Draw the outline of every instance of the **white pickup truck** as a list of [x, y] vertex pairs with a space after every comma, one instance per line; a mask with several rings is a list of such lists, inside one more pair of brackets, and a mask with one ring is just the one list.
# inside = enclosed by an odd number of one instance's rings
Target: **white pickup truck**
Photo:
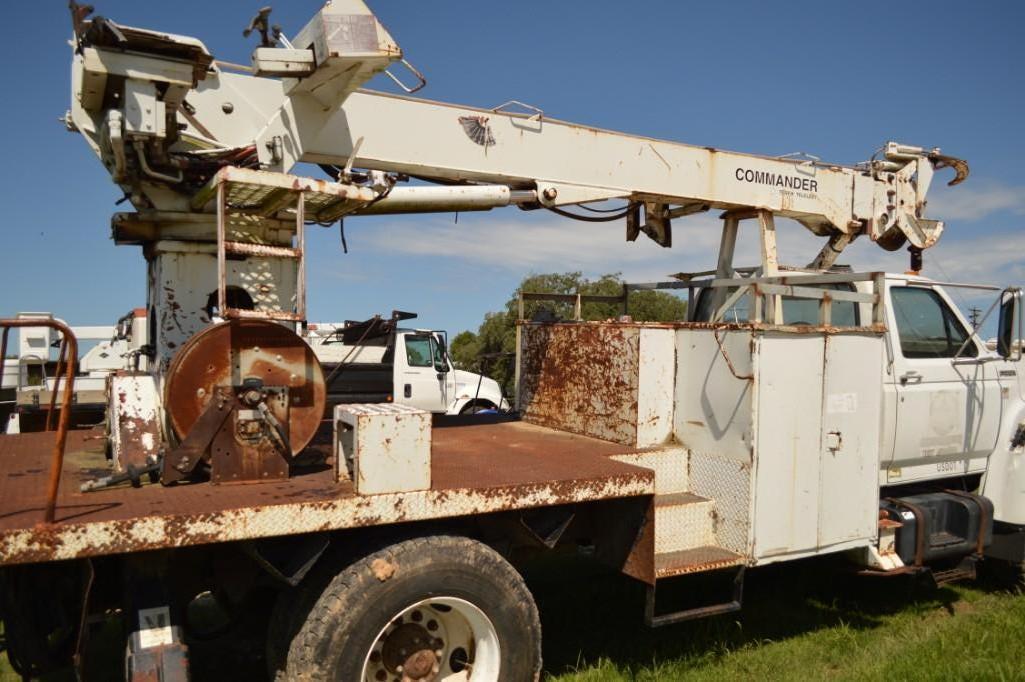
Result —
[[448, 415], [469, 414], [491, 410], [506, 411], [510, 407], [496, 381], [482, 375], [454, 368], [448, 356], [445, 332], [423, 329], [399, 328], [396, 323], [416, 316], [409, 313], [395, 312], [390, 320], [375, 318], [364, 322], [330, 323], [310, 323], [304, 337], [325, 369], [329, 406], [345, 403], [392, 402]]

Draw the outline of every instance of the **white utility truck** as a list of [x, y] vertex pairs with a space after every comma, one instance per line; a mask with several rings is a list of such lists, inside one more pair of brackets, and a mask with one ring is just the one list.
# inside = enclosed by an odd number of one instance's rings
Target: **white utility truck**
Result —
[[361, 403], [391, 403], [410, 406], [438, 414], [459, 415], [509, 410], [509, 406], [497, 382], [485, 376], [454, 368], [447, 352], [447, 335], [442, 331], [397, 327], [399, 322], [416, 318], [414, 313], [394, 311], [390, 319], [375, 317], [362, 322], [330, 323], [309, 323], [303, 336], [324, 369], [329, 409], [338, 404]]
[[[145, 259], [152, 362], [112, 377], [110, 441], [67, 428], [71, 391], [65, 391], [56, 430], [0, 436], [0, 607], [9, 659], [27, 677], [74, 665], [82, 675], [97, 652], [88, 635], [109, 624], [126, 636], [104, 664], [133, 680], [188, 678], [190, 649], [210, 633], [209, 622], [245, 619], [243, 605], [275, 595], [267, 627], [246, 626], [266, 641], [268, 674], [290, 680], [537, 680], [542, 672], [540, 619], [532, 596], [513, 562], [525, 548], [541, 551], [587, 545], [588, 554], [646, 585], [645, 620], [653, 626], [739, 610], [745, 572], [768, 564], [829, 555], [846, 557], [852, 570], [880, 576], [917, 573], [940, 582], [973, 576], [980, 561], [1020, 566], [1025, 557], [1025, 409], [1021, 291], [994, 290], [1000, 340], [990, 352], [950, 301], [950, 287], [915, 275], [844, 271], [834, 261], [854, 238], [892, 250], [908, 244], [914, 272], [945, 226], [926, 216], [926, 196], [937, 169], [953, 168], [953, 185], [968, 177], [968, 164], [934, 149], [891, 143], [855, 166], [738, 153], [606, 131], [556, 120], [518, 102], [480, 109], [362, 90], [369, 78], [405, 67], [423, 85], [394, 39], [360, 0], [333, 0], [289, 41], [261, 10], [245, 32], [261, 36], [249, 67], [218, 62], [198, 39], [121, 25], [73, 2], [72, 90], [66, 126], [84, 139], [134, 207], [111, 220], [115, 243], [140, 246]], [[601, 214], [667, 248], [692, 213], [724, 211], [716, 268], [626, 289], [656, 288], [689, 290], [691, 319], [671, 323], [526, 321], [517, 324], [516, 415], [441, 425], [416, 407], [375, 403], [340, 404], [323, 424], [328, 395], [322, 363], [294, 329], [305, 321], [307, 231], [364, 215], [523, 208], [579, 217], [587, 203], [621, 201], [622, 211]], [[805, 268], [782, 268], [776, 250], [776, 217], [790, 218], [827, 242]], [[733, 257], [742, 220], [753, 223], [762, 261], [754, 268], [737, 268]], [[329, 180], [292, 173], [299, 162], [322, 164]], [[74, 333], [50, 319], [73, 353]]]
[[[102, 423], [107, 404], [106, 391], [107, 377], [123, 369], [145, 367], [145, 360], [138, 351], [140, 345], [145, 343], [145, 319], [143, 310], [135, 310], [122, 318], [113, 326], [76, 326], [70, 328], [77, 340], [94, 342], [93, 346], [76, 358], [69, 358], [53, 328], [25, 326], [20, 328], [16, 355], [5, 364], [3, 389], [9, 389], [7, 395], [0, 397], [1, 431], [9, 434], [44, 429], [47, 423], [53, 423], [52, 413], [61, 394], [60, 384], [63, 365], [68, 362], [75, 372], [75, 390], [71, 398], [75, 425], [93, 425]], [[49, 312], [24, 312], [17, 314], [17, 319], [28, 322], [34, 319], [55, 320]]]

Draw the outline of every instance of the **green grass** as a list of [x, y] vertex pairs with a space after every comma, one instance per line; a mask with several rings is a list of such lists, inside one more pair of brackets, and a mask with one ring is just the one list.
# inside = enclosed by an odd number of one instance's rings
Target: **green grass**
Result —
[[624, 680], [838, 679], [879, 680], [960, 679], [1023, 679], [1022, 657], [1025, 652], [1025, 596], [1002, 591], [995, 583], [983, 581], [938, 590], [907, 577], [883, 578], [841, 578], [829, 564], [817, 561], [750, 571], [743, 612], [649, 631], [642, 623], [643, 589], [619, 577], [595, 571], [574, 580], [572, 593], [550, 575], [536, 580], [532, 587], [540, 602], [545, 633], [545, 665], [551, 679], [561, 682], [600, 682]]
[[[947, 679], [1025, 679], [1025, 596], [1013, 594], [986, 580], [936, 589], [907, 577], [869, 578], [842, 577], [829, 562], [813, 561], [749, 571], [743, 612], [649, 631], [642, 623], [644, 591], [641, 585], [585, 560], [573, 559], [557, 562], [547, 561], [528, 567], [525, 574], [539, 604], [545, 636], [545, 667], [551, 681], [574, 682], [765, 679], [910, 680]], [[0, 655], [0, 681], [19, 680]], [[202, 670], [195, 670], [195, 679], [227, 679], [221, 674], [204, 676]]]

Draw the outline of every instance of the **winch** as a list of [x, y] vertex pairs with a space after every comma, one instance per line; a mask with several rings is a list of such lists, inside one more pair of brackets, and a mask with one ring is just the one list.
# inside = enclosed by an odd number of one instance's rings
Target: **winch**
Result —
[[166, 485], [196, 474], [201, 464], [208, 465], [212, 483], [253, 482], [288, 478], [291, 460], [311, 442], [325, 412], [326, 392], [321, 366], [310, 347], [295, 333], [279, 323], [262, 320], [233, 320], [216, 324], [193, 336], [177, 353], [168, 368], [163, 392], [169, 431], [176, 445], [165, 454], [161, 479]]

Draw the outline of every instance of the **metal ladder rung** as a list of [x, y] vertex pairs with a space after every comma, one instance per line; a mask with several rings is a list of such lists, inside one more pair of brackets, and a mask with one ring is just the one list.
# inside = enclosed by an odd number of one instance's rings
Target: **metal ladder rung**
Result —
[[297, 248], [277, 246], [247, 242], [229, 241], [225, 241], [224, 244], [225, 253], [230, 254], [264, 257], [289, 258], [297, 259], [302, 258], [303, 254], [301, 249]]
[[647, 590], [644, 619], [647, 626], [654, 628], [670, 625], [690, 620], [740, 611], [742, 607], [743, 585], [746, 571], [744, 566], [738, 566], [733, 579], [731, 600], [725, 602], [681, 610], [664, 614], [656, 615], [656, 584], [648, 585]]
[[226, 308], [221, 316], [226, 319], [249, 319], [270, 320], [299, 322], [305, 319], [298, 313], [284, 311], [266, 310], [251, 310], [231, 308]]

